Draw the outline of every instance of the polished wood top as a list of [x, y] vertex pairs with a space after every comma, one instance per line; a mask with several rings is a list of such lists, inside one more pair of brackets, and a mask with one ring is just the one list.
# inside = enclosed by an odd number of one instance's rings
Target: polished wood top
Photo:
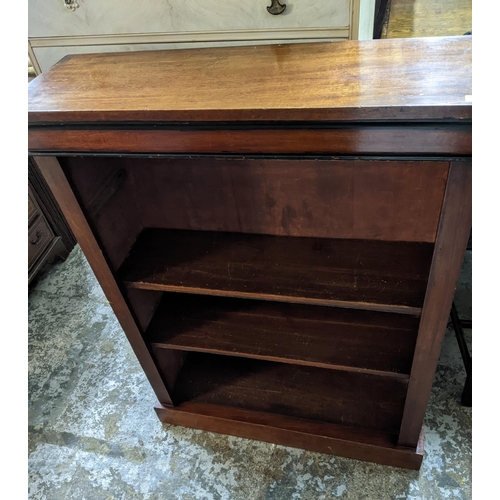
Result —
[[452, 37], [311, 43], [280, 45], [78, 55], [69, 56], [29, 83], [29, 123], [107, 122], [122, 121], [202, 121], [303, 120], [310, 121], [333, 120], [416, 120], [471, 119], [471, 37]]

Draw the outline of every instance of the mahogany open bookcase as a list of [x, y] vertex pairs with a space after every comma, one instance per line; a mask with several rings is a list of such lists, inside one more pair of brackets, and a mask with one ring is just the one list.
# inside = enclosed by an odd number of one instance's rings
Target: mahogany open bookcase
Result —
[[442, 340], [471, 225], [471, 37], [452, 37], [201, 49], [154, 52], [68, 56], [29, 84], [29, 152], [54, 194], [111, 305], [159, 400], [155, 407], [160, 421], [417, 470], [423, 457], [423, 422]]

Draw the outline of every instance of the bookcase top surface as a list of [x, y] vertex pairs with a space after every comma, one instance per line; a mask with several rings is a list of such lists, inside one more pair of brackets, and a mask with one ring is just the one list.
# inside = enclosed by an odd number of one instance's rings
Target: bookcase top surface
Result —
[[244, 121], [464, 120], [471, 120], [472, 114], [472, 36], [311, 43], [73, 55], [67, 56], [49, 70], [29, 83], [28, 124], [91, 122], [209, 122]]

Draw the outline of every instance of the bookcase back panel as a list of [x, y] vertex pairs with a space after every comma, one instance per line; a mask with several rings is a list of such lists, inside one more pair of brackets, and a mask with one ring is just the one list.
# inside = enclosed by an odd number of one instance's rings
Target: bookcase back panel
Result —
[[[143, 227], [152, 227], [220, 231], [313, 237], [434, 242], [449, 166], [448, 162], [414, 161], [316, 160], [225, 158], [202, 157], [198, 158], [140, 158], [126, 157], [104, 158], [73, 157], [63, 160], [79, 190], [86, 186], [80, 185], [78, 178], [87, 179], [114, 169], [125, 172], [124, 188], [131, 181], [135, 186], [133, 195], [123, 197], [123, 213], [135, 218], [135, 211], [139, 209]], [[95, 181], [94, 190], [102, 189], [102, 181]], [[125, 189], [112, 183], [110, 189]]]

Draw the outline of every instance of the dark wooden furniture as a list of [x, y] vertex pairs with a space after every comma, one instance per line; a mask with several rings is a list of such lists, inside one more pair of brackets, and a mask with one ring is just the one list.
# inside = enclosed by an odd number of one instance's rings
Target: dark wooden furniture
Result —
[[373, 39], [380, 39], [382, 36], [384, 25], [384, 21], [386, 21], [386, 16], [388, 13], [388, 7], [390, 10], [390, 4], [389, 0], [375, 0], [374, 24], [373, 31]]
[[[453, 301], [450, 313], [451, 321], [455, 334], [466, 372], [466, 379], [461, 397], [461, 404], [468, 407], [472, 407], [472, 357], [468, 347], [464, 332], [464, 328], [472, 328], [472, 320], [460, 318], [455, 304]], [[468, 251], [472, 251], [472, 231], [470, 232], [466, 249]]]
[[71, 226], [158, 397], [157, 412], [161, 421], [418, 470], [422, 459], [423, 420], [443, 337], [470, 229], [471, 202], [471, 39], [457, 38], [410, 39], [70, 56], [29, 84], [29, 148]]
[[452, 306], [450, 316], [455, 334], [466, 372], [466, 379], [462, 393], [461, 400], [461, 404], [468, 407], [472, 407], [472, 357], [468, 348], [463, 328], [466, 326], [462, 323], [472, 323], [470, 322], [461, 320], [458, 314], [455, 303], [452, 303]]
[[48, 262], [53, 262], [55, 258], [65, 259], [76, 243], [75, 239], [50, 191], [46, 185], [34, 161], [29, 158], [28, 163], [28, 285], [32, 282], [40, 269]]

